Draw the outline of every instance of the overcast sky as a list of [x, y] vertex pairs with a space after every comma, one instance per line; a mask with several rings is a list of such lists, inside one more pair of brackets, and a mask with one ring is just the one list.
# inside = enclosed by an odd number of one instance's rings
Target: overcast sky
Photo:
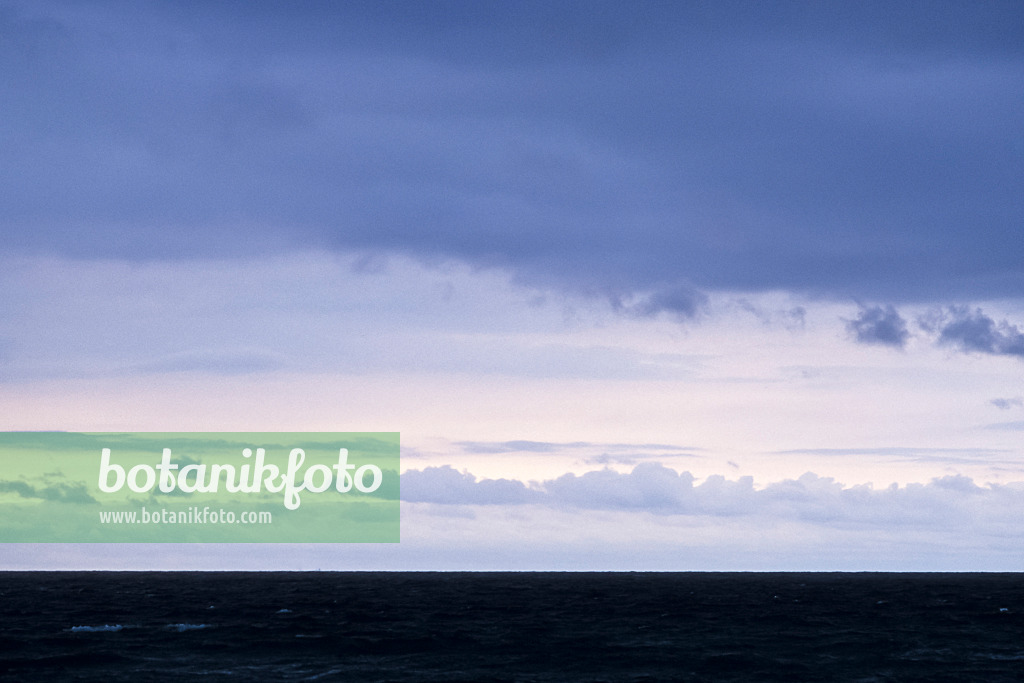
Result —
[[1024, 477], [1024, 5], [1018, 2], [156, 2], [0, 0], [0, 428], [96, 431], [401, 431], [403, 447], [403, 541], [399, 546], [219, 547], [11, 546], [0, 559], [1, 567], [496, 569], [1020, 569]]

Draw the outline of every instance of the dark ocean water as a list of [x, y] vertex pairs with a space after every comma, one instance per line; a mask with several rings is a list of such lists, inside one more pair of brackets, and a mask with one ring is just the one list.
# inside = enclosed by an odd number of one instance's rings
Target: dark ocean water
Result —
[[0, 681], [48, 681], [424, 681], [1024, 681], [1024, 574], [462, 573], [76, 573], [0, 572]]

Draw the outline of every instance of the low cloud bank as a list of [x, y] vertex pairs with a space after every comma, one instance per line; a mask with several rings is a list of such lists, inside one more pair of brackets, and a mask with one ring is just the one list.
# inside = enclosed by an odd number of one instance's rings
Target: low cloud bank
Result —
[[512, 505], [537, 504], [566, 509], [643, 511], [660, 515], [721, 516], [762, 515], [822, 523], [847, 523], [956, 524], [968, 519], [1013, 516], [1019, 518], [1024, 511], [1024, 482], [978, 486], [969, 476], [953, 475], [918, 483], [876, 489], [871, 485], [845, 486], [831, 478], [809, 473], [755, 489], [751, 476], [730, 480], [718, 474], [699, 482], [688, 471], [679, 473], [658, 463], [642, 463], [626, 474], [607, 469], [577, 475], [569, 473], [547, 481], [526, 483], [511, 479], [481, 479], [448, 466], [411, 470], [402, 475], [402, 499], [407, 502], [449, 505]]

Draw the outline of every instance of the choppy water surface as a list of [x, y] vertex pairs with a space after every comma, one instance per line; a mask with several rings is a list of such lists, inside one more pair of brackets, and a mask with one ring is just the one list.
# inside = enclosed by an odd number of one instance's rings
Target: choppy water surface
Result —
[[14, 681], [406, 681], [1024, 681], [1024, 576], [1015, 574], [505, 573], [48, 573], [0, 572], [0, 679]]

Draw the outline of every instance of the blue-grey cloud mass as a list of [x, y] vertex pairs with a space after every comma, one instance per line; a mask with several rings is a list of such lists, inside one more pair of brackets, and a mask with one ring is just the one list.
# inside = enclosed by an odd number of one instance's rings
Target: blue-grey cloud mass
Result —
[[847, 322], [848, 329], [858, 342], [903, 348], [909, 337], [906, 322], [891, 305], [883, 307], [878, 305], [869, 307], [862, 306], [856, 319]]
[[938, 344], [953, 347], [965, 352], [973, 352], [996, 355], [1016, 356], [1024, 358], [1024, 335], [1018, 327], [1004, 320], [998, 323], [979, 309], [972, 310], [964, 306], [956, 306], [924, 322], [925, 326], [938, 329]]
[[1024, 398], [1020, 397], [1014, 397], [1010, 398], [997, 398], [991, 399], [990, 403], [1001, 410], [1008, 410], [1014, 407], [1024, 407]]
[[[1024, 174], [1024, 6], [1017, 2], [475, 2], [159, 2], [10, 0], [0, 2], [0, 230], [5, 250], [138, 259], [236, 255], [306, 249], [395, 253], [503, 268], [529, 284], [605, 297], [635, 314], [697, 315], [708, 290], [787, 290], [889, 301], [966, 301], [1024, 293], [1024, 197], [1019, 184]], [[875, 324], [874, 340], [890, 344], [900, 336]]]

